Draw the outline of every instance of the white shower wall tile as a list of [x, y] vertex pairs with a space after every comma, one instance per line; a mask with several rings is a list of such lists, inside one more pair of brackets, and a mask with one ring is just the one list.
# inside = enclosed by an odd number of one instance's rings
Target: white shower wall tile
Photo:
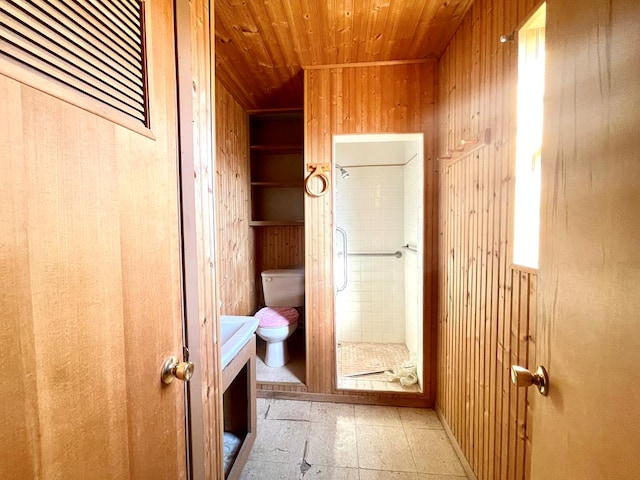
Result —
[[[403, 343], [405, 338], [404, 319], [404, 285], [403, 262], [395, 257], [353, 257], [349, 257], [349, 280], [347, 288], [337, 296], [337, 331], [339, 340], [361, 342]], [[349, 251], [358, 253], [373, 252], [391, 253], [399, 250], [403, 240], [404, 214], [404, 175], [401, 167], [365, 167], [352, 170], [348, 183], [341, 183], [337, 197], [338, 208], [336, 215], [337, 224], [348, 232]]]
[[[422, 295], [419, 295], [423, 288], [422, 280], [423, 250], [424, 211], [422, 201], [424, 189], [422, 162], [422, 156], [419, 155], [406, 165], [404, 179], [406, 188], [404, 202], [405, 215], [404, 220], [404, 232], [405, 236], [404, 243], [417, 247], [417, 252], [407, 251], [405, 258], [405, 283], [407, 287], [406, 294], [406, 344], [412, 358], [422, 358], [422, 343], [416, 340], [422, 337], [422, 306], [423, 302]], [[419, 382], [422, 383], [423, 378], [422, 363], [418, 361], [418, 372]]]

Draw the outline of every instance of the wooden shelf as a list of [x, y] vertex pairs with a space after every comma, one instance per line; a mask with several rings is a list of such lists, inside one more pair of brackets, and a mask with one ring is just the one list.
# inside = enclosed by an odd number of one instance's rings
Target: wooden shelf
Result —
[[303, 146], [297, 144], [295, 145], [251, 145], [250, 148], [252, 151], [261, 152], [292, 153], [303, 153]]
[[280, 226], [303, 225], [304, 211], [304, 127], [302, 111], [297, 112], [258, 114], [250, 115], [250, 176], [251, 198], [251, 217], [250, 226]]
[[227, 476], [227, 480], [237, 480], [240, 476], [256, 438], [257, 432], [256, 381], [255, 377], [256, 367], [256, 346], [255, 334], [222, 371], [223, 403], [223, 420], [224, 430], [235, 434], [242, 442]]
[[251, 182], [251, 186], [257, 187], [280, 188], [303, 188], [304, 186], [303, 182], [279, 182], [261, 181], [259, 182]]
[[255, 227], [278, 226], [303, 226], [305, 221], [301, 220], [302, 221], [250, 221], [249, 226]]

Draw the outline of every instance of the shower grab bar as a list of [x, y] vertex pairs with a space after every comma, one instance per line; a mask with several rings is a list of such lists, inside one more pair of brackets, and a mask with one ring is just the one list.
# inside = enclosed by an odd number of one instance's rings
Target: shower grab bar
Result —
[[417, 247], [412, 245], [406, 244], [407, 245], [403, 245], [402, 248], [406, 249], [413, 252], [417, 252]]
[[402, 252], [398, 250], [398, 251], [392, 253], [374, 252], [348, 252], [346, 256], [353, 256], [374, 257], [393, 257], [400, 258], [403, 256]]
[[[348, 280], [348, 262], [347, 255], [343, 255], [343, 283], [336, 288], [337, 292], [345, 290], [347, 286]], [[347, 234], [345, 230], [340, 227], [336, 227], [336, 231], [341, 234], [342, 238], [343, 252], [347, 253]]]

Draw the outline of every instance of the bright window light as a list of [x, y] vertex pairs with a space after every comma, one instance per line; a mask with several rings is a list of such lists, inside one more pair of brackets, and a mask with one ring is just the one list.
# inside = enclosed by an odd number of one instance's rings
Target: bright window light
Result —
[[539, 244], [541, 170], [541, 157], [543, 114], [545, 43], [546, 4], [543, 4], [519, 32], [518, 40], [519, 44], [517, 98], [517, 126], [516, 147], [514, 229], [513, 264], [538, 269]]

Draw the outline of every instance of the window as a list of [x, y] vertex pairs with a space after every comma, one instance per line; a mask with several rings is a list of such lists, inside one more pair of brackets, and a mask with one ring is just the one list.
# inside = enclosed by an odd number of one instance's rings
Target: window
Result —
[[544, 81], [546, 5], [544, 3], [540, 8], [520, 30], [518, 38], [519, 51], [518, 60], [517, 115], [514, 227], [513, 264], [538, 269], [540, 212], [541, 163]]

